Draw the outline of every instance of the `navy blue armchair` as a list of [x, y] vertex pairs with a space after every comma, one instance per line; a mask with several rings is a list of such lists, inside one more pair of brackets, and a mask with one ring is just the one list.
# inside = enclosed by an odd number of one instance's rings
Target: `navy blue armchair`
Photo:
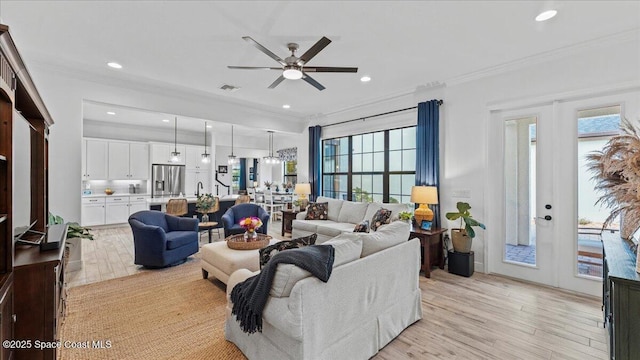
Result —
[[149, 210], [136, 212], [130, 216], [128, 221], [132, 229], [134, 239], [135, 257], [135, 264], [141, 265], [152, 268], [159, 268], [183, 262], [187, 257], [198, 252], [199, 248], [198, 227], [198, 219], [177, 217], [158, 211]]
[[257, 217], [261, 219], [263, 225], [257, 229], [257, 233], [267, 234], [268, 223], [270, 216], [263, 208], [258, 205], [251, 203], [245, 203], [231, 206], [222, 217], [222, 219], [225, 237], [236, 234], [242, 234], [246, 230], [239, 225], [239, 221], [247, 217]]

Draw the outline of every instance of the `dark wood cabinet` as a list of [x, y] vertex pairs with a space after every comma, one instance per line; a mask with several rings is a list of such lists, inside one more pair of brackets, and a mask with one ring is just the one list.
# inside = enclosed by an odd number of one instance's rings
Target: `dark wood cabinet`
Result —
[[295, 221], [296, 216], [299, 212], [300, 211], [288, 210], [281, 210], [282, 214], [282, 223], [281, 236], [284, 236], [286, 232], [287, 233], [291, 233], [292, 231], [292, 223], [294, 219]]
[[[14, 198], [14, 162], [15, 158], [13, 152], [23, 150], [14, 150], [13, 129], [16, 121], [26, 121], [30, 128], [30, 179], [16, 179], [15, 182], [23, 182], [30, 183], [30, 223], [36, 222], [33, 229], [44, 233], [47, 225], [48, 203], [47, 193], [48, 167], [48, 131], [53, 122], [26, 68], [6, 25], [0, 24], [0, 336], [1, 340], [29, 340], [25, 338], [17, 338], [15, 334], [18, 327], [15, 323], [15, 305], [24, 306], [15, 297], [17, 293], [21, 293], [20, 300], [25, 298], [22, 280], [17, 278], [14, 272], [14, 227], [22, 225], [14, 223], [14, 211], [13, 204], [24, 199]], [[0, 352], [0, 360], [11, 359], [17, 355], [11, 347], [3, 346]], [[40, 299], [43, 295], [40, 289], [28, 291], [25, 295]], [[39, 252], [39, 247], [33, 247], [32, 251]], [[33, 341], [38, 338], [29, 338]]]
[[610, 357], [617, 360], [640, 359], [640, 342], [637, 341], [637, 337], [640, 332], [640, 275], [636, 271], [636, 254], [631, 248], [629, 243], [621, 239], [618, 233], [604, 232], [603, 237], [604, 258], [603, 281], [603, 300], [604, 322], [609, 338]]
[[421, 257], [422, 260], [421, 265], [421, 270], [425, 272], [425, 277], [430, 278], [431, 276], [431, 270], [432, 266], [437, 266], [441, 269], [444, 269], [444, 256], [443, 235], [447, 229], [443, 228], [424, 230], [412, 226], [409, 239], [418, 238], [420, 239], [422, 252]]
[[[17, 246], [15, 251], [14, 268], [15, 303], [14, 310], [16, 315], [15, 338], [19, 340], [28, 340], [46, 342], [53, 342], [59, 340], [59, 327], [64, 316], [66, 296], [64, 272], [64, 240], [66, 236], [66, 225], [53, 225], [48, 229], [47, 238], [59, 238], [63, 245], [59, 249], [44, 251], [40, 251], [39, 247], [27, 246]], [[56, 359], [56, 349], [31, 349], [16, 349], [16, 359]]]

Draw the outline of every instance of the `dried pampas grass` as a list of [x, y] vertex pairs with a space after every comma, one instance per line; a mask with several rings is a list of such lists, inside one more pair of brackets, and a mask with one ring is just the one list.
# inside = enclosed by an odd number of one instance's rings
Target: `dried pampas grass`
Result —
[[627, 238], [632, 234], [625, 234], [629, 232], [633, 233], [640, 224], [640, 131], [625, 118], [621, 123], [622, 134], [612, 137], [602, 150], [587, 155], [587, 164], [593, 175], [592, 179], [596, 182], [595, 190], [605, 193], [596, 203], [612, 209], [611, 213], [603, 225], [603, 229], [620, 216], [624, 217], [623, 223], [626, 230], [621, 233], [621, 237]]

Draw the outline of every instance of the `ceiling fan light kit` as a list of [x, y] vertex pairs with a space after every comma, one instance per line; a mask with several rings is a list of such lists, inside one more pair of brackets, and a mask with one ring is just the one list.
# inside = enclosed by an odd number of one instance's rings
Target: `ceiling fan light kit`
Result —
[[262, 52], [279, 63], [282, 67], [258, 67], [236, 66], [227, 66], [231, 69], [258, 70], [277, 70], [282, 71], [281, 75], [267, 88], [272, 89], [279, 85], [284, 79], [293, 80], [302, 79], [309, 84], [321, 91], [326, 88], [307, 74], [310, 72], [321, 73], [327, 72], [348, 73], [357, 73], [358, 67], [308, 67], [305, 65], [331, 42], [328, 38], [323, 37], [301, 56], [297, 57], [295, 53], [299, 46], [295, 43], [288, 43], [287, 46], [291, 52], [291, 56], [283, 59], [260, 44], [250, 37], [246, 36], [242, 38], [253, 45]]
[[292, 80], [297, 80], [302, 78], [303, 74], [301, 70], [301, 67], [293, 66], [288, 66], [286, 67], [285, 67], [282, 75], [287, 79]]

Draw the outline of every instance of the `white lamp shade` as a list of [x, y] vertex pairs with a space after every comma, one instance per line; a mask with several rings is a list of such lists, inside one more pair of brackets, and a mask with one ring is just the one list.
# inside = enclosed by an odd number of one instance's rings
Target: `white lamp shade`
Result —
[[437, 188], [433, 186], [413, 186], [411, 192], [411, 202], [418, 204], [438, 204], [438, 199]]
[[295, 185], [294, 193], [298, 195], [307, 195], [311, 194], [311, 188], [309, 183], [299, 183]]

